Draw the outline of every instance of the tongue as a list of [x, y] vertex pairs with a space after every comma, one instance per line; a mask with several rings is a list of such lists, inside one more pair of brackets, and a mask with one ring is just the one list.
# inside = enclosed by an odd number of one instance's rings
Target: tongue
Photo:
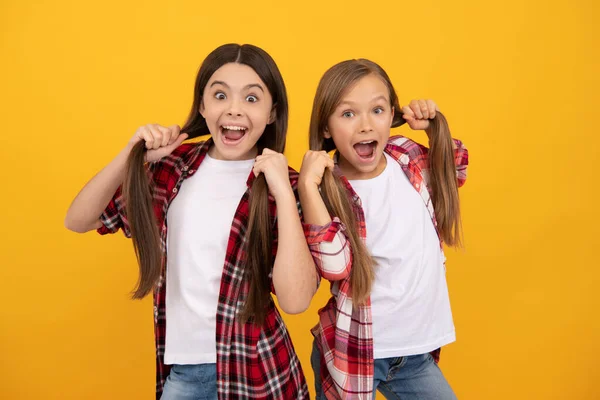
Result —
[[244, 131], [240, 130], [230, 130], [224, 129], [224, 135], [227, 139], [235, 141], [235, 140], [239, 140], [244, 135]]
[[359, 144], [361, 143], [354, 145], [354, 147], [358, 155], [362, 157], [367, 157], [371, 155], [373, 151], [374, 143], [368, 144]]

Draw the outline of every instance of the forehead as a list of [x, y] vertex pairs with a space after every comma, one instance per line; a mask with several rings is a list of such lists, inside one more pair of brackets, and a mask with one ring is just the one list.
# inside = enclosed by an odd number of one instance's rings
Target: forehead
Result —
[[219, 81], [223, 82], [233, 89], [241, 89], [249, 85], [255, 84], [259, 84], [266, 89], [266, 86], [255, 71], [248, 65], [236, 63], [227, 63], [215, 71], [208, 81], [207, 88], [215, 81]]
[[373, 74], [369, 74], [359, 80], [343, 94], [340, 100], [340, 104], [344, 102], [361, 103], [366, 103], [378, 97], [382, 96], [389, 101], [389, 90], [387, 86], [381, 78]]

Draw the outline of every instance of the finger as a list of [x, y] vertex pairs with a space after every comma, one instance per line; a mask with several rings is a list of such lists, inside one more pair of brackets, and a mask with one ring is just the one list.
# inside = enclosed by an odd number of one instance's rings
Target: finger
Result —
[[167, 133], [170, 129], [170, 127], [164, 126], [160, 124], [149, 124], [158, 130], [162, 132], [163, 132]]
[[436, 114], [436, 109], [437, 107], [434, 101], [432, 100], [427, 100], [427, 105], [429, 112], [429, 118], [431, 119], [435, 118]]
[[187, 133], [183, 133], [176, 138], [174, 142], [169, 144], [166, 148], [167, 150], [168, 148], [168, 154], [169, 154], [178, 147], [179, 147], [184, 140], [187, 139], [188, 135]]
[[321, 159], [325, 166], [327, 166], [332, 160], [327, 153], [323, 153], [322, 155], [321, 153]]
[[427, 104], [425, 100], [419, 100], [418, 102], [421, 113], [423, 115], [422, 119], [429, 119], [429, 115], [428, 108]]
[[263, 155], [274, 154], [278, 153], [268, 148], [264, 148], [262, 154]]
[[410, 107], [405, 106], [403, 107], [402, 108], [402, 119], [403, 117], [406, 122], [414, 121], [415, 117], [415, 113], [413, 111]]
[[161, 129], [161, 132], [163, 135], [161, 143], [161, 147], [164, 147], [168, 145], [171, 141], [171, 136], [172, 134], [171, 129], [164, 127], [160, 127], [165, 129]]
[[168, 128], [165, 127], [158, 124], [148, 124], [147, 126], [150, 130], [155, 138], [160, 137], [162, 140], [163, 132], [163, 131], [168, 132]]
[[412, 100], [410, 104], [410, 107], [413, 112], [416, 119], [423, 119], [423, 117], [420, 106], [417, 100]]
[[156, 124], [147, 125], [147, 126], [153, 136], [152, 149], [157, 149], [161, 147], [163, 135], [162, 133]]
[[268, 158], [266, 158], [263, 156], [257, 156], [255, 160], [255, 164], [253, 165], [262, 165], [268, 162]]
[[329, 168], [332, 172], [335, 166], [335, 164], [333, 160], [334, 159], [329, 158], [329, 160], [327, 164], [327, 168]]
[[145, 126], [140, 126], [136, 131], [134, 136], [137, 140], [138, 141], [144, 140], [145, 142], [144, 135], [144, 130]]
[[140, 132], [143, 139], [145, 143], [146, 148], [148, 149], [152, 149], [154, 138], [151, 133], [147, 126], [142, 126], [144, 127], [140, 127]]
[[255, 162], [253, 169], [254, 175], [257, 176], [261, 173], [264, 172], [264, 167], [265, 169], [264, 163], [259, 162]]
[[168, 143], [169, 144], [171, 144], [177, 140], [178, 140], [180, 133], [180, 129], [179, 125], [173, 125], [169, 127], [170, 133], [170, 137]]

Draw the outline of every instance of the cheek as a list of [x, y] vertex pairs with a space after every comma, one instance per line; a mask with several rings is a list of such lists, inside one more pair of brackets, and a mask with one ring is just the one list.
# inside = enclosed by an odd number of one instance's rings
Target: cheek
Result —
[[259, 107], [248, 110], [247, 115], [251, 117], [252, 123], [255, 125], [265, 125], [268, 123], [270, 116], [270, 110], [262, 107], [258, 108]]
[[352, 135], [350, 130], [346, 128], [345, 129], [341, 127], [334, 128], [330, 132], [337, 149], [341, 151], [351, 146]]
[[334, 141], [338, 141], [341, 146], [348, 145], [352, 139], [353, 133], [355, 131], [354, 127], [355, 123], [351, 120], [347, 120], [349, 121], [344, 121], [338, 122], [332, 131], [332, 137], [334, 137]]
[[204, 107], [203, 114], [208, 123], [215, 122], [218, 115], [218, 106], [212, 102], [206, 102]]
[[383, 131], [388, 130], [391, 128], [392, 120], [393, 117], [389, 116], [387, 116], [376, 119], [376, 123], [378, 130]]

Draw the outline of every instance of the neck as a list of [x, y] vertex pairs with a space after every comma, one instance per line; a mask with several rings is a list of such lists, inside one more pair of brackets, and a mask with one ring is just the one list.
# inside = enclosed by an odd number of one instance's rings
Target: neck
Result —
[[227, 157], [220, 153], [214, 143], [208, 151], [208, 155], [212, 158], [217, 160], [230, 161], [239, 161], [250, 160], [256, 158], [258, 154], [258, 150], [256, 146], [254, 147], [248, 152], [244, 154], [237, 157]]
[[338, 165], [341, 171], [345, 177], [349, 180], [365, 180], [374, 178], [380, 175], [384, 171], [387, 164], [387, 160], [383, 152], [377, 165], [374, 169], [366, 171], [362, 171], [355, 167], [340, 154], [339, 157]]

